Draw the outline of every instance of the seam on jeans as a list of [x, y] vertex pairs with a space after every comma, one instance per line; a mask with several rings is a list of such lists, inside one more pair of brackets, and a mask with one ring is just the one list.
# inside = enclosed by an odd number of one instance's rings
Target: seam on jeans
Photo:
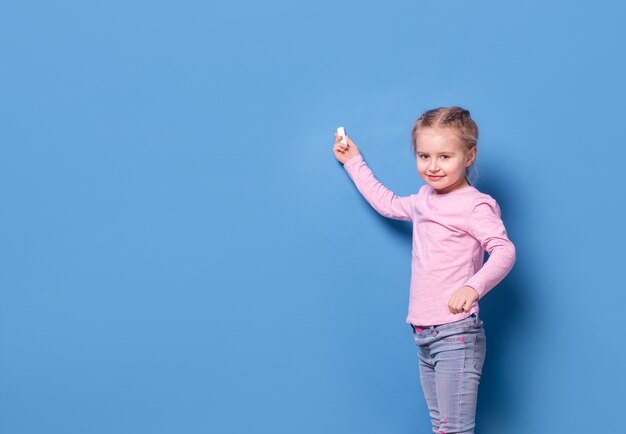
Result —
[[460, 424], [462, 423], [461, 418], [461, 414], [460, 409], [461, 405], [462, 387], [466, 371], [467, 351], [467, 341], [464, 341], [464, 367], [461, 373], [461, 378], [459, 382], [458, 395], [457, 411], [456, 414], [459, 425]]
[[478, 342], [478, 338], [476, 335], [474, 341], [474, 363], [473, 363], [475, 371], [476, 370], [478, 370], [477, 364], [478, 352], [477, 345], [478, 347], [477, 340]]

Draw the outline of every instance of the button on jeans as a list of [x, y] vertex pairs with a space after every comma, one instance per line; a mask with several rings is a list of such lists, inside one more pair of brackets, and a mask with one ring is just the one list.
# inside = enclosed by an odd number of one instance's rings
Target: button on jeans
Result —
[[420, 378], [432, 423], [433, 432], [449, 434], [454, 433], [474, 434], [477, 394], [486, 352], [486, 338], [482, 320], [474, 313], [467, 318], [451, 323], [426, 327], [411, 325], [415, 342], [418, 347]]

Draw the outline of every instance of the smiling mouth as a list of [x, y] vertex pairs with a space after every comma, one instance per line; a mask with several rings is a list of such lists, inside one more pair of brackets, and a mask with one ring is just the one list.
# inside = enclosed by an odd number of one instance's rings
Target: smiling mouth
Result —
[[437, 180], [443, 177], [444, 176], [435, 176], [429, 175], [429, 178], [436, 180]]

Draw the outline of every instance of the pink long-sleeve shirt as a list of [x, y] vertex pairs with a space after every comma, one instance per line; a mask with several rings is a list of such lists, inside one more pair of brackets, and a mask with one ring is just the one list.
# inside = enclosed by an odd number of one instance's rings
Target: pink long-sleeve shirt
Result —
[[[490, 196], [469, 185], [447, 193], [439, 194], [428, 184], [422, 186], [417, 193], [402, 197], [395, 194], [377, 180], [360, 154], [345, 161], [344, 168], [360, 192], [375, 210], [385, 217], [399, 220], [412, 221], [413, 229], [412, 254], [412, 268], [407, 323], [425, 326], [442, 324], [460, 320], [479, 310], [478, 301], [472, 305], [468, 313], [451, 314], [447, 304], [454, 292], [464, 286], [469, 286], [475, 289], [481, 298], [501, 281], [512, 269], [516, 257], [514, 245], [508, 238], [497, 202]], [[488, 260], [483, 264], [485, 249], [489, 255]]]

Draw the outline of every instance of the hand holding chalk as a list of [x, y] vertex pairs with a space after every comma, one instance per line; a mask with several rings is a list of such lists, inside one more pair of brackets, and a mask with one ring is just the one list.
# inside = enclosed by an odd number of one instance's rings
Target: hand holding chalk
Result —
[[343, 127], [339, 127], [335, 133], [335, 143], [333, 149], [336, 159], [340, 161], [343, 164], [350, 159], [356, 156], [361, 154], [356, 144], [345, 134], [345, 130]]

